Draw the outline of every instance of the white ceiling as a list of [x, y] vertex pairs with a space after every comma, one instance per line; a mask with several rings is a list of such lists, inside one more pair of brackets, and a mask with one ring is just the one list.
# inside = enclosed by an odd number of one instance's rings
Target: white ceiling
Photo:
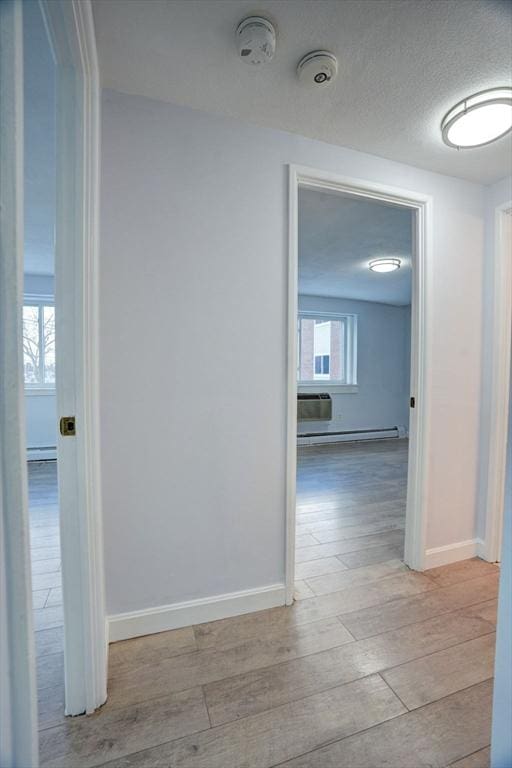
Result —
[[55, 132], [55, 66], [38, 2], [23, 2], [24, 82], [24, 203], [25, 213], [24, 236], [24, 269], [26, 273], [51, 275], [54, 271], [54, 249], [56, 173]]
[[[489, 184], [511, 172], [512, 141], [510, 137], [486, 147], [458, 152], [442, 144], [439, 127], [443, 115], [461, 98], [479, 90], [511, 82], [512, 42], [512, 3], [502, 0], [284, 0], [248, 0], [93, 0], [97, 39], [103, 85], [126, 93], [142, 95], [246, 120], [371, 153], [435, 171]], [[237, 24], [244, 16], [257, 12], [275, 21], [278, 27], [277, 51], [273, 62], [262, 67], [251, 67], [238, 59], [233, 37]], [[294, 72], [299, 59], [314, 48], [334, 51], [339, 61], [339, 80], [327, 90], [300, 87]]]
[[[412, 212], [407, 209], [315, 190], [299, 189], [299, 294], [354, 299], [399, 305], [409, 305], [411, 299]], [[368, 262], [372, 259], [386, 256], [400, 257], [402, 263], [400, 269], [392, 273], [376, 273], [368, 270]]]

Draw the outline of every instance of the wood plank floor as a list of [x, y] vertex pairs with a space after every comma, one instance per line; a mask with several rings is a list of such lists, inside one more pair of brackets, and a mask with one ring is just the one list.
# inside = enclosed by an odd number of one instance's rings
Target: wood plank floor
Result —
[[[62, 626], [61, 563], [56, 461], [42, 461], [40, 462], [28, 462], [29, 492], [29, 509], [31, 546], [33, 602], [35, 626], [36, 631]], [[50, 612], [50, 608], [58, 609]]]
[[402, 561], [404, 539], [408, 444], [406, 440], [384, 440], [367, 442], [326, 444], [298, 449], [297, 496], [297, 553], [295, 598], [299, 600], [334, 592], [405, 571]]
[[402, 562], [407, 446], [403, 441], [324, 446], [299, 450], [298, 483], [297, 599], [292, 607], [273, 609], [110, 645], [108, 703], [91, 717], [63, 718], [57, 671], [48, 663], [41, 706], [41, 762], [43, 766], [132, 768], [269, 768], [283, 765], [306, 768], [418, 768], [488, 766], [495, 622], [498, 568], [476, 559], [419, 574], [408, 571]]
[[44, 727], [49, 722], [53, 722], [51, 712], [55, 716], [62, 717], [64, 710], [63, 618], [62, 599], [61, 566], [57, 473], [57, 461], [28, 462], [29, 500], [29, 514], [31, 539], [32, 589], [37, 671], [37, 683], [40, 713], [40, 727]]

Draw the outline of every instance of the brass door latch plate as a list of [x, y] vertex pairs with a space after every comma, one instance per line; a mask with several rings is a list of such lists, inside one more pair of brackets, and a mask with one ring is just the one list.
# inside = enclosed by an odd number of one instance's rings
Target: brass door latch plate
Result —
[[60, 432], [62, 436], [76, 436], [75, 416], [70, 416], [68, 417], [62, 417], [60, 420]]

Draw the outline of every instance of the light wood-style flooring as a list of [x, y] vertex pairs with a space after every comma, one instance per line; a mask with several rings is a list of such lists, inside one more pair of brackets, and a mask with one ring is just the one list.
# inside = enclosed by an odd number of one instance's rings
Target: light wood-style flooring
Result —
[[57, 470], [56, 461], [28, 462], [29, 492], [29, 509], [31, 544], [32, 578], [34, 617], [35, 630], [38, 631], [62, 626], [62, 604], [61, 563], [57, 483]]
[[59, 526], [57, 461], [28, 462], [29, 502], [29, 512], [31, 543], [33, 613], [37, 662], [37, 684], [40, 709], [40, 727], [44, 728], [49, 722], [53, 722], [51, 712], [62, 718], [64, 710], [63, 623], [60, 536]]
[[402, 562], [407, 446], [402, 440], [300, 449], [298, 469], [297, 599], [292, 607], [274, 609], [110, 645], [108, 702], [92, 717], [63, 718], [59, 695], [62, 671], [43, 661], [45, 687], [41, 688], [40, 754], [42, 766], [133, 768], [265, 768], [285, 765], [289, 768], [479, 768], [488, 767], [495, 621], [498, 568], [476, 559], [419, 574], [409, 571]]
[[332, 592], [406, 570], [402, 562], [406, 507], [408, 440], [382, 440], [364, 442], [328, 444], [302, 448], [298, 450], [296, 541], [296, 600]]

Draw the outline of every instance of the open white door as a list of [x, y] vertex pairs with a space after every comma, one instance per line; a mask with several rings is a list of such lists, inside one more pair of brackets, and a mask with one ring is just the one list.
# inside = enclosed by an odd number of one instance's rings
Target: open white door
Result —
[[40, 0], [57, 67], [57, 208], [56, 223], [55, 294], [57, 375], [56, 379], [58, 419], [69, 417], [74, 429], [58, 438], [58, 462], [64, 625], [65, 707], [67, 715], [89, 714], [105, 702], [107, 647], [104, 600], [104, 580], [100, 493], [99, 444], [97, 261], [99, 174], [99, 82], [92, 10], [89, 0]]
[[3, 768], [32, 767], [38, 765], [37, 710], [34, 640], [32, 622], [31, 583], [29, 540], [21, 330], [23, 275], [23, 107], [22, 0], [6, 0], [0, 3], [0, 763]]

